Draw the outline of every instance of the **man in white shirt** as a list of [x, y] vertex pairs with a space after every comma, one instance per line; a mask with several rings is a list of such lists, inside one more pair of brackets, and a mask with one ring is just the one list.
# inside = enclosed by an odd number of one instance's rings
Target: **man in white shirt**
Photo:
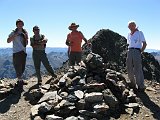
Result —
[[20, 19], [19, 18], [16, 22], [16, 29], [9, 34], [7, 41], [7, 43], [11, 43], [12, 41], [13, 45], [13, 64], [16, 72], [16, 76], [18, 79], [17, 84], [20, 88], [22, 91], [23, 87], [24, 81], [23, 82], [22, 76], [25, 70], [26, 60], [27, 55], [26, 50], [26, 46], [28, 43], [28, 34], [26, 30], [24, 28], [23, 30], [24, 22]]
[[[129, 28], [131, 32], [128, 35], [127, 42], [129, 46], [128, 45], [127, 59], [126, 63], [127, 67], [128, 76], [131, 82], [131, 86], [133, 89], [137, 89], [138, 86], [138, 91], [143, 92], [145, 90], [144, 81], [144, 77], [142, 69], [142, 64], [141, 53], [144, 52], [145, 48], [146, 48], [147, 44], [142, 31], [139, 31], [136, 27], [136, 23], [134, 21], [130, 21], [128, 24], [128, 28]], [[137, 88], [136, 86], [137, 84]]]

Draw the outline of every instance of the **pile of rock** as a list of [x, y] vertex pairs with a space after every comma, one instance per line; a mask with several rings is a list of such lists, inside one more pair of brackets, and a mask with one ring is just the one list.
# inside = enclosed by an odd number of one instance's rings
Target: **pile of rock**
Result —
[[107, 68], [103, 62], [103, 58], [97, 54], [90, 53], [85, 60], [80, 66], [75, 66], [70, 68], [67, 73], [63, 75], [60, 79], [54, 80], [49, 84], [46, 84], [39, 89], [34, 89], [29, 92], [32, 97], [31, 101], [35, 104], [31, 110], [31, 117], [35, 119], [56, 120], [88, 120], [92, 119], [105, 120], [114, 115], [118, 115], [122, 109], [124, 110], [128, 108], [133, 109], [138, 109], [139, 105], [136, 100], [136, 96], [133, 91], [129, 89], [126, 79], [121, 73]]
[[[107, 68], [124, 73], [126, 72], [126, 61], [127, 47], [128, 47], [126, 38], [108, 29], [103, 29], [99, 31], [90, 39], [90, 40], [92, 44], [92, 51], [95, 53], [100, 55], [103, 59], [106, 64]], [[159, 82], [160, 82], [160, 66], [158, 62], [151, 53], [146, 53], [146, 52], [142, 54], [143, 62], [142, 60], [144, 75], [145, 79], [150, 80], [155, 80]], [[82, 47], [85, 49], [86, 48], [86, 44]]]

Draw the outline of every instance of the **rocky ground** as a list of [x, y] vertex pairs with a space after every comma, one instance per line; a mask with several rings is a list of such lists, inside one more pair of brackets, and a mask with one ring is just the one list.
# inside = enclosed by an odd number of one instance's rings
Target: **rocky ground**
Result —
[[[37, 104], [36, 100], [28, 97], [26, 97], [34, 93], [29, 91], [36, 90], [36, 85], [37, 81], [35, 77], [33, 77], [29, 79], [27, 81], [28, 85], [24, 85], [24, 91], [20, 92], [17, 88], [13, 88], [16, 80], [5, 80], [1, 81], [0, 87], [3, 88], [0, 92], [1, 92], [0, 101], [0, 116], [1, 120], [40, 120], [44, 119], [39, 116], [33, 117], [34, 112], [30, 110]], [[136, 93], [136, 97], [138, 105], [132, 105], [129, 107], [125, 108], [125, 111], [121, 111], [119, 112], [113, 111], [117, 114], [110, 114], [110, 116], [107, 116], [106, 119], [103, 118], [103, 120], [108, 120], [108, 119], [115, 120], [115, 119], [120, 120], [147, 120], [160, 120], [160, 84], [156, 82], [146, 81], [145, 80], [145, 84], [147, 87], [144, 93]], [[45, 85], [54, 81], [56, 80], [49, 79], [52, 77], [48, 76], [44, 76], [43, 83]], [[73, 116], [65, 120], [83, 120], [83, 119], [74, 118]], [[56, 118], [53, 119], [45, 119], [48, 120], [64, 120], [62, 119]], [[96, 118], [91, 118], [89, 119], [96, 120], [101, 120], [101, 118], [98, 118], [94, 117]], [[58, 78], [62, 78], [64, 76], [60, 75], [59, 74]], [[6, 90], [6, 94], [1, 91], [5, 91]], [[89, 120], [88, 118], [84, 119], [85, 120]], [[3, 86], [4, 85], [6, 89], [5, 90]], [[40, 95], [36, 95], [34, 96], [38, 96]], [[36, 91], [35, 94], [37, 93]]]
[[[16, 82], [16, 80], [4, 80], [3, 84], [7, 89], [1, 89], [0, 92], [1, 92], [0, 96], [0, 119], [3, 120], [31, 120], [31, 115], [30, 117], [32, 105], [24, 98], [26, 98], [25, 93], [27, 93], [33, 87], [37, 84], [37, 79], [34, 77], [31, 78], [25, 81], [27, 81], [27, 85], [24, 85], [24, 90], [23, 92], [19, 91], [19, 89], [18, 88], [14, 88], [14, 86]], [[44, 76], [44, 78], [43, 85], [48, 79], [49, 81], [49, 76], [47, 77]], [[0, 84], [1, 86], [0, 88], [2, 88], [2, 84]], [[5, 93], [2, 92], [4, 90]], [[8, 89], [10, 88], [12, 88], [13, 89]], [[10, 87], [7, 87], [8, 86]]]

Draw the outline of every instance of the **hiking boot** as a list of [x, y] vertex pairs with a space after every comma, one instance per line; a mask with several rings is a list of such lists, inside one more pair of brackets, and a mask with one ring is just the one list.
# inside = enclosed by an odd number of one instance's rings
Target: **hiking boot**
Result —
[[17, 87], [21, 90], [23, 91], [23, 84], [24, 86], [23, 80], [18, 80], [17, 83]]

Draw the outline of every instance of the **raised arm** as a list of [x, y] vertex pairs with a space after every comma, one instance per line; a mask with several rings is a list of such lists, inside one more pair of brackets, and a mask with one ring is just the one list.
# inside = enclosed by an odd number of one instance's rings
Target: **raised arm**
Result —
[[10, 36], [9, 36], [7, 40], [7, 43], [9, 43], [13, 41], [18, 34], [14, 34]]

